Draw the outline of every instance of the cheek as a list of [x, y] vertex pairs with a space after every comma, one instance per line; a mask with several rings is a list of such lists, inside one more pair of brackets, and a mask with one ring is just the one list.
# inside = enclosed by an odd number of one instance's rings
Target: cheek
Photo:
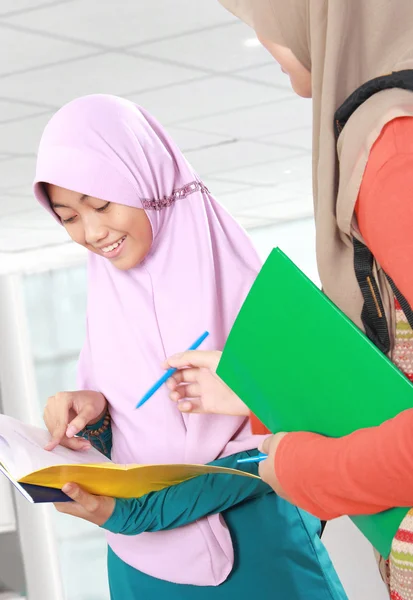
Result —
[[311, 97], [312, 92], [311, 85], [311, 73], [302, 65], [291, 51], [287, 48], [279, 47], [278, 49], [277, 60], [282, 68], [289, 76], [293, 90], [299, 95], [307, 98]]
[[141, 234], [142, 244], [148, 253], [153, 243], [153, 234], [151, 226], [149, 220], [145, 225], [145, 226], [142, 230]]
[[134, 265], [140, 264], [148, 255], [151, 249], [152, 245], [152, 232], [151, 228], [142, 228], [142, 227], [134, 233], [133, 240], [133, 251], [131, 257]]
[[71, 224], [63, 225], [67, 233], [72, 240], [76, 243], [84, 246], [86, 245], [85, 238], [84, 230], [82, 225], [78, 223], [70, 225]]
[[153, 239], [152, 232], [152, 228], [149, 219], [143, 210], [122, 205], [118, 205], [110, 216], [110, 224], [112, 229], [121, 235], [126, 234], [129, 238], [127, 246], [127, 251], [124, 255], [123, 259], [116, 264], [117, 268], [126, 269], [132, 268], [143, 261], [151, 249]]
[[107, 224], [110, 229], [121, 234], [128, 234], [132, 236], [134, 228], [134, 221], [133, 214], [130, 213], [131, 209], [129, 207], [125, 207], [121, 205], [113, 205], [113, 210], [106, 217]]
[[140, 246], [143, 249], [149, 250], [152, 244], [153, 238], [151, 225], [146, 213], [142, 211], [136, 212], [135, 208], [124, 223], [124, 231], [129, 234], [136, 244]]
[[141, 222], [140, 226], [136, 226], [131, 233], [136, 250], [139, 255], [139, 260], [142, 261], [149, 252], [152, 245], [153, 238], [152, 234], [152, 230], [149, 223], [142, 224]]

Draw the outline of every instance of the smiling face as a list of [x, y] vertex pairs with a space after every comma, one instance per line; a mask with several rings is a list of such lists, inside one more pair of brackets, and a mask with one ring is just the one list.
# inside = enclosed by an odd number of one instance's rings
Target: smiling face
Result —
[[98, 255], [105, 257], [121, 270], [129, 270], [142, 262], [150, 250], [153, 239], [151, 224], [144, 210], [115, 203], [105, 201], [85, 195], [47, 183], [45, 187], [52, 207], [55, 213], [60, 219], [72, 240]]

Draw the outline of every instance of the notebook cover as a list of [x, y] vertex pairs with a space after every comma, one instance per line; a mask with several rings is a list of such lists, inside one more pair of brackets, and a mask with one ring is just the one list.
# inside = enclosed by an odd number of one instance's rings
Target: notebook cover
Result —
[[32, 499], [34, 504], [41, 503], [71, 502], [73, 500], [59, 489], [22, 483], [21, 486]]
[[[274, 249], [266, 261], [245, 302], [231, 331], [218, 368], [218, 374], [244, 401], [255, 415], [272, 431], [310, 431], [334, 437], [346, 435], [357, 429], [379, 425], [402, 411], [413, 407], [413, 385], [391, 362], [288, 258], [280, 249]], [[392, 509], [377, 515], [353, 517], [353, 521], [383, 556], [388, 556], [392, 540], [408, 509]]]
[[31, 503], [35, 504], [40, 503], [45, 503], [64, 502], [71, 501], [71, 499], [59, 489], [21, 483], [15, 480], [0, 463], [0, 473], [2, 473], [22, 496]]

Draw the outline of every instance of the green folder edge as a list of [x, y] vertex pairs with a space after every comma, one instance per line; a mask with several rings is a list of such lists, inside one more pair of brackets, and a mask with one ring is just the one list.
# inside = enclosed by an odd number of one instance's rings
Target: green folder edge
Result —
[[[358, 337], [362, 336], [372, 352], [378, 354], [383, 360], [383, 368], [387, 368], [393, 371], [395, 380], [402, 378], [413, 390], [413, 386], [389, 359], [373, 344], [360, 331], [323, 293], [318, 287], [313, 284], [279, 248], [275, 248], [269, 256], [251, 289], [232, 328], [228, 338], [216, 373], [234, 392], [238, 394], [252, 411], [273, 434], [279, 431], [270, 421], [261, 406], [256, 404], [252, 401], [255, 391], [252, 387], [246, 391], [242, 381], [246, 381], [247, 366], [244, 361], [240, 361], [239, 356], [242, 351], [245, 323], [249, 318], [248, 313], [260, 292], [259, 288], [267, 270], [272, 269], [278, 264], [284, 269], [295, 270], [306, 280], [316, 293], [320, 295], [327, 304], [340, 314]], [[372, 515], [359, 515], [350, 517], [352, 521], [373, 546], [385, 559], [389, 557], [392, 541], [400, 525], [410, 508], [408, 508], [395, 508]], [[407, 408], [413, 407], [413, 392], [412, 399]], [[246, 340], [245, 347], [249, 346], [249, 340]], [[278, 284], [282, 286], [282, 280], [278, 279]], [[371, 426], [378, 425], [374, 422]], [[250, 381], [251, 387], [254, 382]], [[253, 350], [257, 353], [257, 348]], [[305, 393], [305, 383], [303, 388]], [[396, 416], [396, 412], [391, 416]]]

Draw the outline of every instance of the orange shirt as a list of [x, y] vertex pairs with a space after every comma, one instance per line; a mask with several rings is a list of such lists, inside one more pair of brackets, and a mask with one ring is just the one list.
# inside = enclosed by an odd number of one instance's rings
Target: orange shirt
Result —
[[259, 420], [252, 412], [250, 415], [251, 428], [253, 433], [257, 435], [262, 435], [269, 434], [270, 432]]
[[[375, 513], [394, 506], [413, 507], [413, 408], [378, 427], [361, 430], [343, 438], [332, 439], [310, 433], [291, 433], [282, 440], [278, 448], [275, 463], [276, 472], [281, 485], [296, 504], [322, 519], [329, 519], [342, 515]], [[413, 118], [398, 118], [386, 125], [371, 151], [359, 195], [356, 211], [360, 230], [367, 246], [413, 308]]]

